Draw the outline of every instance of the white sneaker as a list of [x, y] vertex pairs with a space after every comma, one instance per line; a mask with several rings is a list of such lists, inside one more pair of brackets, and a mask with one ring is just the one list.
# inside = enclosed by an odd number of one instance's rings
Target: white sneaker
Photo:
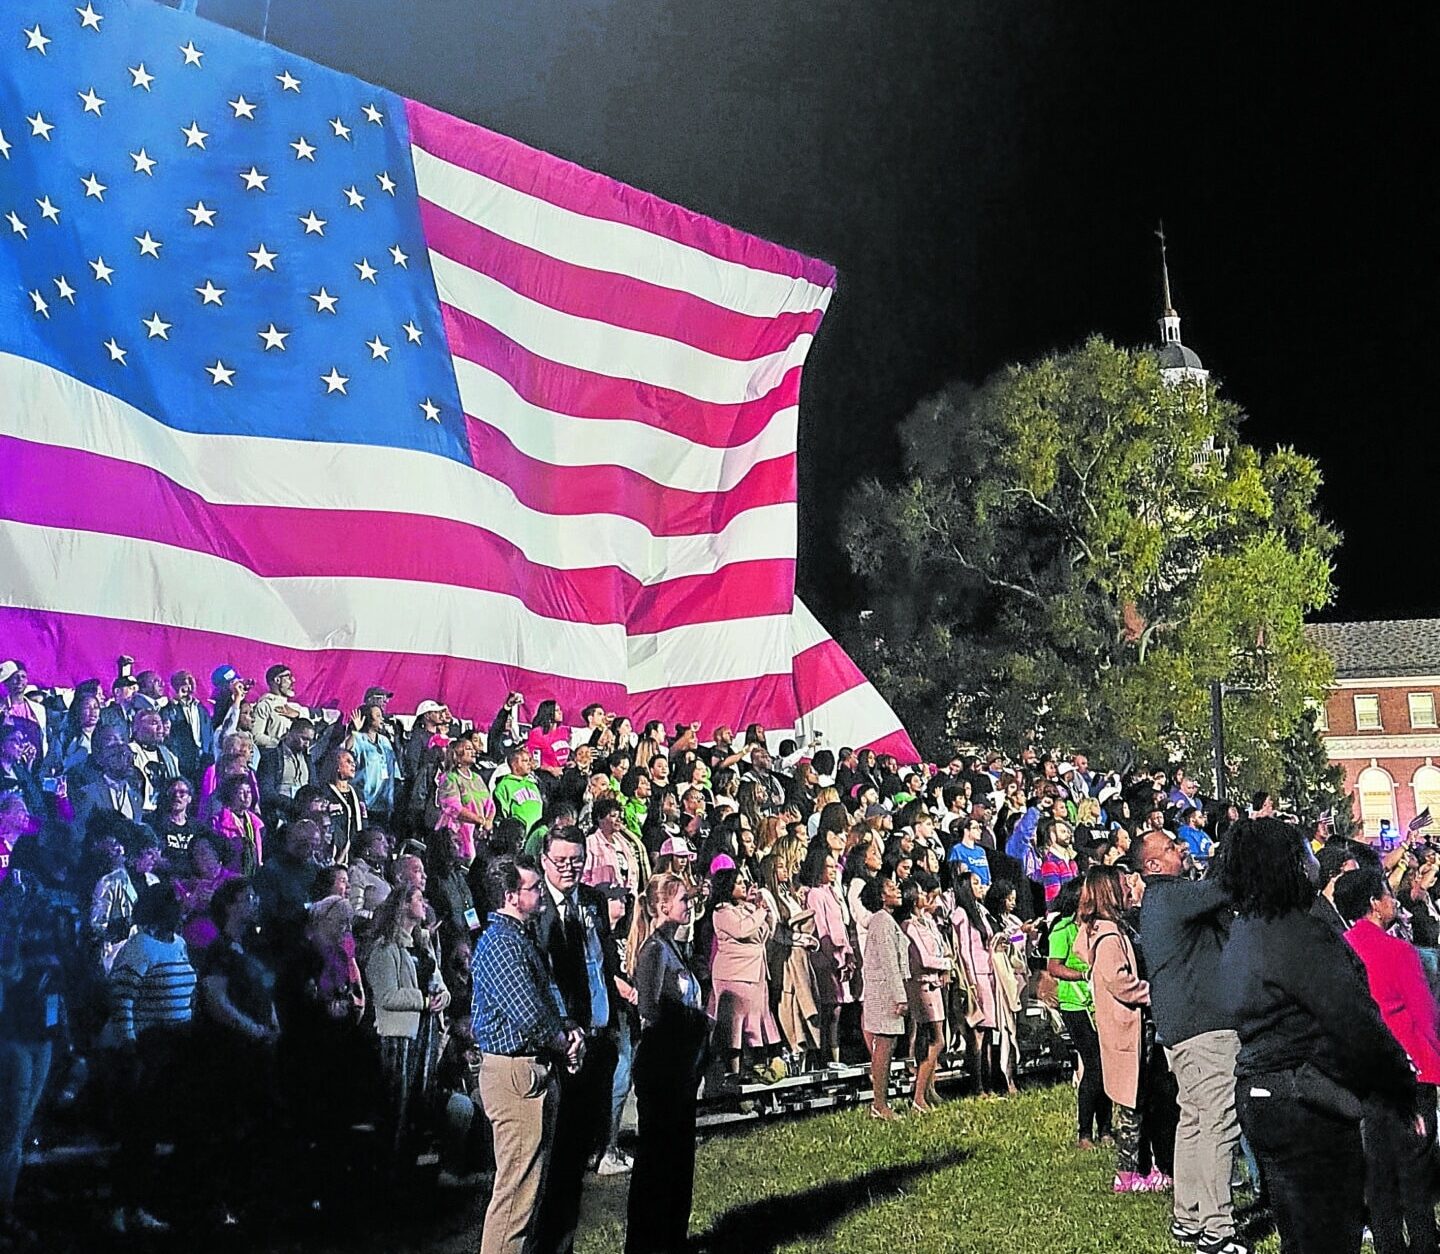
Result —
[[633, 1159], [622, 1150], [616, 1148], [607, 1152], [602, 1158], [596, 1170], [599, 1176], [608, 1176], [629, 1173], [633, 1168]]

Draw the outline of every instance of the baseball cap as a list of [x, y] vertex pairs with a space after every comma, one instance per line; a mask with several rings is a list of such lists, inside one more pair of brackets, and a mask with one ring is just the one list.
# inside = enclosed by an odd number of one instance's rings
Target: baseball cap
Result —
[[690, 859], [697, 856], [687, 840], [682, 835], [666, 838], [660, 849], [660, 856], [670, 856]]
[[13, 660], [7, 660], [0, 664], [0, 684], [9, 680], [20, 668], [17, 662]]
[[884, 806], [878, 803], [867, 806], [865, 811], [864, 818], [868, 819], [882, 817], [889, 815], [890, 811]]
[[364, 696], [364, 703], [369, 703], [374, 699], [388, 699], [394, 697], [394, 692], [383, 687], [379, 686], [372, 686], [366, 689]]
[[226, 686], [239, 677], [237, 669], [233, 665], [226, 664], [216, 667], [212, 672], [211, 677], [212, 685], [218, 688]]
[[415, 712], [417, 718], [429, 713], [442, 711], [446, 709], [443, 703], [433, 700], [426, 700], [419, 703]]

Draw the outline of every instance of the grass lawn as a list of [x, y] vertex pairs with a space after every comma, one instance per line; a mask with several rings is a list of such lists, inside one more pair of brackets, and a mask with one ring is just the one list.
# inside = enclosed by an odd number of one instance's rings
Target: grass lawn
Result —
[[[714, 1254], [768, 1254], [773, 1251], [854, 1254], [956, 1251], [977, 1254], [1113, 1254], [1175, 1254], [1182, 1249], [1168, 1237], [1170, 1195], [1112, 1195], [1113, 1157], [1105, 1148], [1084, 1153], [1073, 1146], [1073, 1089], [1063, 1084], [1006, 1098], [955, 1099], [931, 1114], [888, 1125], [869, 1119], [862, 1109], [739, 1127], [710, 1137], [699, 1146], [693, 1231]], [[626, 1178], [588, 1178], [579, 1247], [582, 1254], [609, 1254], [622, 1248]], [[1279, 1245], [1271, 1236], [1258, 1249], [1273, 1252]]]

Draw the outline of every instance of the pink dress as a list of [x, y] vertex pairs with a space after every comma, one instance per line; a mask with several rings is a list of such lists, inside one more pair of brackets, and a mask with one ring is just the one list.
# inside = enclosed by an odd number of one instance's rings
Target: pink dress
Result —
[[998, 994], [989, 940], [975, 928], [964, 910], [956, 907], [952, 915], [957, 937], [957, 956], [969, 972], [979, 994], [979, 1006], [983, 1016], [979, 1023], [972, 1026], [985, 1029], [994, 1029], [999, 1025]]

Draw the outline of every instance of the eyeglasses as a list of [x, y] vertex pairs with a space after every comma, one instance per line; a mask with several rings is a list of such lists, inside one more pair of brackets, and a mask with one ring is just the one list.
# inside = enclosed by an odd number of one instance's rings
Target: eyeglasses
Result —
[[583, 867], [585, 860], [584, 855], [565, 858], [557, 858], [547, 854], [546, 859], [559, 870], [568, 868], [577, 869]]

